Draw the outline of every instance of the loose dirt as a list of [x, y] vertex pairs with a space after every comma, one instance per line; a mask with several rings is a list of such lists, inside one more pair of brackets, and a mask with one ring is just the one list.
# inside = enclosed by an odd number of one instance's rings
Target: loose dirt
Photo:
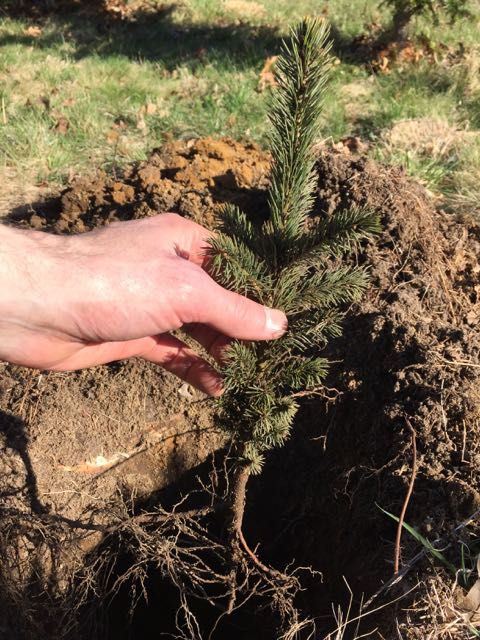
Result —
[[[333, 365], [329, 381], [337, 400], [329, 404], [319, 401], [306, 404], [288, 453], [279, 452], [268, 473], [258, 483], [265, 483], [259, 491], [272, 494], [269, 528], [278, 531], [288, 527], [282, 542], [288, 553], [281, 557], [294, 557], [299, 564], [310, 564], [324, 573], [324, 583], [306, 596], [313, 614], [326, 599], [345, 603], [349, 596], [345, 579], [355, 595], [354, 615], [361, 595], [371, 596], [392, 573], [396, 524], [377, 507], [398, 515], [404, 502], [412, 471], [413, 454], [410, 424], [416, 435], [418, 473], [405, 520], [431, 541], [440, 540], [459, 567], [460, 541], [472, 543], [476, 528], [453, 535], [454, 528], [480, 509], [479, 463], [480, 377], [480, 332], [478, 326], [480, 307], [480, 228], [474, 221], [458, 221], [434, 209], [424, 189], [406, 179], [401, 170], [383, 167], [363, 157], [325, 150], [319, 157], [319, 209], [329, 212], [354, 205], [372, 207], [382, 214], [384, 231], [378, 242], [369, 245], [360, 260], [370, 265], [373, 285], [362, 303], [348, 314], [343, 337], [331, 349]], [[376, 637], [397, 638], [393, 620], [397, 617], [403, 638], [464, 637], [454, 625], [447, 635], [446, 627], [453, 619], [437, 619], [437, 610], [424, 602], [423, 586], [387, 613]], [[402, 585], [405, 591], [436, 573], [427, 562], [409, 572]], [[402, 561], [406, 563], [422, 548], [404, 531]], [[374, 628], [377, 621], [365, 618], [364, 631]], [[394, 589], [381, 603], [399, 596]], [[414, 602], [421, 602], [422, 611], [415, 614]], [[405, 614], [401, 607], [413, 606], [413, 613]], [[449, 576], [445, 581], [451, 589], [455, 578]]]
[[[243, 145], [231, 139], [216, 140], [208, 138], [197, 140], [167, 142], [161, 150], [154, 151], [148, 161], [128, 169], [120, 176], [114, 178], [102, 173], [94, 177], [74, 179], [70, 187], [62, 194], [60, 203], [56, 200], [52, 202], [50, 213], [42, 211], [29, 217], [26, 225], [58, 233], [83, 232], [114, 221], [140, 218], [166, 211], [179, 213], [208, 226], [214, 226], [216, 215], [225, 201], [235, 203], [251, 215], [267, 215], [266, 190], [268, 182], [269, 158], [255, 143]], [[21, 213], [20, 217], [25, 224], [25, 216]]]
[[[418, 472], [405, 520], [432, 541], [440, 539], [454, 562], [461, 534], [452, 535], [453, 529], [480, 508], [480, 484], [476, 470], [480, 461], [480, 329], [480, 227], [471, 219], [458, 220], [436, 211], [426, 192], [399, 169], [380, 166], [347, 145], [319, 149], [316, 215], [327, 215], [353, 204], [373, 208], [381, 215], [385, 231], [355, 259], [370, 266], [373, 284], [362, 303], [349, 310], [343, 336], [328, 348], [333, 363], [327, 396], [304, 403], [289, 444], [269, 457], [264, 473], [252, 480], [244, 533], [264, 560], [281, 567], [292, 561], [321, 570], [324, 582], [312, 580], [300, 601], [305, 611], [319, 618], [319, 635], [333, 629], [330, 602], [349, 603], [345, 579], [354, 594], [354, 616], [363, 593], [369, 598], [391, 575], [396, 525], [378, 506], [398, 516], [404, 501], [412, 467], [412, 428], [415, 432]], [[16, 636], [7, 635], [12, 619], [0, 613], [0, 637], [59, 637], [60, 616], [34, 615], [46, 610], [45, 597], [30, 595], [53, 591], [60, 575], [65, 594], [73, 569], [80, 575], [83, 553], [95, 554], [100, 535], [78, 529], [79, 523], [103, 523], [133, 500], [156, 500], [157, 492], [176, 483], [222, 444], [220, 436], [212, 430], [212, 405], [154, 366], [139, 361], [114, 364], [79, 373], [47, 374], [2, 364], [0, 379], [0, 515], [2, 522], [3, 571], [15, 588], [4, 596], [14, 616]], [[269, 158], [256, 145], [210, 139], [169, 142], [147, 161], [116, 177], [77, 178], [62, 196], [33, 212], [16, 216], [14, 223], [59, 233], [82, 232], [111, 222], [174, 210], [207, 226], [215, 226], [215, 215], [224, 202], [235, 202], [254, 217], [266, 216]], [[363, 632], [380, 627], [371, 637], [392, 639], [396, 618], [404, 638], [425, 638], [442, 623], [430, 609], [417, 615], [405, 611], [428, 594], [424, 586], [385, 610], [385, 616], [365, 619]], [[119, 608], [115, 637], [157, 637], [145, 628], [145, 615], [156, 634], [164, 629], [165, 610], [152, 603], [128, 624]], [[438, 574], [454, 582], [423, 558], [406, 576], [397, 590], [380, 596], [373, 606], [399, 596], [417, 582]], [[229, 637], [274, 638], [255, 617]], [[47, 553], [49, 531], [53, 538], [54, 524], [68, 542], [57, 556]], [[404, 531], [402, 567], [420, 548]], [[15, 596], [30, 603], [23, 613], [11, 605]], [[30, 613], [35, 620], [37, 636], [32, 636]]]

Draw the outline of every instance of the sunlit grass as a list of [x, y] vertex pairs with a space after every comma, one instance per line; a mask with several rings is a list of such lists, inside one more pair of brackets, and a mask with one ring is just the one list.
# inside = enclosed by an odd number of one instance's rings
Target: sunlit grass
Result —
[[[159, 146], [167, 133], [177, 136], [225, 135], [265, 142], [268, 92], [258, 92], [258, 77], [266, 58], [278, 52], [280, 38], [294, 21], [308, 13], [325, 14], [346, 40], [364, 31], [366, 23], [385, 21], [387, 16], [374, 0], [333, 0], [327, 4], [306, 0], [294, 3], [286, 0], [193, 0], [175, 3], [172, 11], [159, 10], [136, 22], [108, 23], [102, 18], [79, 14], [53, 16], [41, 23], [5, 17], [0, 25], [0, 151], [3, 165], [52, 184], [63, 184], [71, 174], [122, 163], [144, 158], [152, 148]], [[454, 125], [472, 129], [480, 127], [479, 91], [475, 81], [480, 56], [474, 47], [478, 24], [473, 18], [452, 26], [442, 22], [435, 28], [425, 19], [414, 22], [412, 32], [427, 34], [433, 47], [463, 45], [466, 59], [450, 64], [426, 61], [393, 69], [389, 74], [374, 74], [365, 66], [337, 60], [325, 108], [324, 137], [338, 139], [346, 135], [358, 135], [371, 141], [378, 156], [383, 132], [404, 119], [441, 118]], [[431, 187], [440, 188], [458, 167], [390, 151], [382, 157], [405, 164], [408, 171], [426, 181]]]

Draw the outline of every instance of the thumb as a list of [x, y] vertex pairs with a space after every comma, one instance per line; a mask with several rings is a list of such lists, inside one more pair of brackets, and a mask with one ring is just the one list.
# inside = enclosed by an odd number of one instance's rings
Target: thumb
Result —
[[229, 337], [244, 340], [267, 340], [279, 338], [285, 333], [288, 327], [287, 317], [282, 311], [266, 307], [243, 296], [223, 288], [204, 272], [205, 276], [198, 292], [196, 316], [199, 322], [207, 325]]

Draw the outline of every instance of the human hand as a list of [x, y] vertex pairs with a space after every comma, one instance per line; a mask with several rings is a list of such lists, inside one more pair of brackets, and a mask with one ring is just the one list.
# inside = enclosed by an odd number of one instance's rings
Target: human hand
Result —
[[214, 368], [185, 344], [168, 332], [182, 327], [218, 361], [229, 339], [262, 340], [278, 338], [286, 331], [287, 321], [283, 312], [270, 309], [222, 288], [207, 274], [205, 253], [211, 233], [195, 223], [174, 214], [163, 214], [150, 218], [113, 224], [104, 228], [76, 236], [55, 236], [39, 232], [26, 232], [0, 227], [0, 358], [17, 364], [56, 371], [74, 370], [135, 356], [157, 363], [199, 389], [211, 395], [221, 394], [221, 378]]

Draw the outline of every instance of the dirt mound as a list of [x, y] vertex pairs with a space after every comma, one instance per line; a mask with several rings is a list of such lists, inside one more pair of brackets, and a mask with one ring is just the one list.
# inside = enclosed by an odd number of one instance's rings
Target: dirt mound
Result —
[[[396, 524], [375, 505], [399, 515], [412, 473], [412, 429], [415, 434], [418, 471], [405, 520], [432, 541], [441, 539], [455, 562], [459, 536], [452, 538], [453, 528], [480, 508], [480, 483], [475, 471], [480, 461], [479, 419], [480, 415], [480, 229], [474, 222], [456, 220], [435, 210], [423, 188], [408, 180], [400, 169], [385, 167], [346, 149], [320, 149], [318, 161], [318, 216], [358, 204], [380, 212], [384, 233], [356, 259], [371, 265], [372, 286], [365, 299], [348, 314], [344, 335], [328, 348], [333, 365], [329, 381], [331, 402], [321, 398], [304, 404], [289, 444], [271, 455], [263, 474], [252, 481], [244, 529], [253, 547], [258, 539], [262, 557], [280, 567], [291, 561], [323, 571], [323, 585], [314, 580], [303, 596], [302, 606], [315, 617], [330, 613], [330, 601], [349, 601], [343, 575], [357, 597], [373, 594], [391, 576]], [[10, 527], [22, 517], [60, 518], [65, 526], [73, 521], [102, 523], [105, 504], [119, 505], [116, 495], [149, 494], [178, 478], [219, 444], [210, 431], [210, 405], [188, 397], [188, 390], [153, 366], [138, 362], [112, 365], [81, 373], [44, 375], [4, 365], [1, 380], [2, 483], [0, 487], [1, 514]], [[242, 145], [232, 140], [204, 140], [171, 142], [120, 178], [77, 179], [55, 204], [20, 223], [57, 232], [84, 231], [110, 222], [172, 210], [212, 227], [216, 213], [224, 202], [235, 202], [253, 215], [265, 215], [269, 160], [256, 145]], [[117, 638], [132, 635], [147, 640], [144, 615], [157, 634], [163, 629], [165, 613], [153, 603], [129, 622], [118, 607]], [[428, 613], [408, 619], [400, 606], [377, 623], [387, 639], [395, 616], [405, 638], [428, 637], [434, 623]], [[35, 538], [10, 536], [11, 565], [32, 555]], [[240, 637], [272, 638], [254, 617]], [[429, 565], [419, 563], [406, 576], [401, 586], [429, 576]], [[404, 533], [402, 546], [404, 563], [419, 550], [411, 537]], [[93, 546], [99, 539], [82, 535], [76, 544]], [[35, 575], [28, 574], [26, 584], [31, 591]]]
[[[405, 520], [433, 542], [438, 539], [460, 568], [461, 541], [470, 541], [476, 528], [454, 535], [454, 528], [480, 509], [480, 483], [476, 471], [479, 461], [480, 379], [480, 227], [471, 220], [458, 221], [434, 209], [422, 187], [407, 180], [401, 170], [383, 167], [369, 159], [324, 150], [319, 159], [319, 198], [322, 209], [331, 211], [354, 205], [373, 207], [382, 214], [384, 231], [378, 242], [370, 244], [360, 259], [371, 266], [372, 286], [367, 296], [348, 316], [343, 337], [332, 346], [330, 356], [335, 362], [328, 382], [337, 397], [331, 405], [315, 402], [305, 405], [287, 463], [296, 469], [282, 486], [280, 468], [272, 462], [271, 474], [270, 529], [279, 530], [291, 522], [283, 543], [300, 564], [311, 564], [324, 573], [324, 585], [307, 597], [313, 613], [325, 598], [325, 588], [331, 601], [348, 599], [344, 576], [356, 596], [373, 593], [391, 576], [396, 524], [379, 510], [379, 506], [396, 515], [400, 514], [412, 474], [413, 453], [411, 428], [415, 434], [418, 472]], [[422, 617], [411, 614], [407, 624], [405, 614], [397, 612], [403, 638], [427, 638], [438, 623], [428, 605]], [[405, 563], [419, 550], [419, 545], [404, 531], [402, 544]], [[428, 563], [409, 573], [404, 582], [411, 586], [431, 573]], [[382, 629], [385, 638], [394, 637], [394, 616], [390, 611]], [[411, 598], [421, 599], [426, 593], [417, 588]], [[286, 468], [282, 452], [276, 463]], [[452, 586], [455, 577], [450, 575], [446, 582]], [[282, 520], [277, 523], [275, 513], [282, 513]]]
[[215, 217], [224, 202], [231, 202], [237, 204], [253, 215], [266, 214], [266, 188], [268, 183], [269, 157], [254, 143], [244, 145], [227, 138], [217, 140], [206, 138], [198, 140], [168, 142], [161, 150], [154, 151], [148, 161], [127, 169], [122, 177], [116, 179], [103, 174], [90, 178], [76, 178], [62, 196], [59, 207], [54, 207], [47, 218], [40, 213], [32, 215], [27, 222], [30, 226], [58, 233], [81, 232], [118, 220], [124, 220], [144, 217], [167, 211], [179, 213], [208, 226], [215, 225]]

